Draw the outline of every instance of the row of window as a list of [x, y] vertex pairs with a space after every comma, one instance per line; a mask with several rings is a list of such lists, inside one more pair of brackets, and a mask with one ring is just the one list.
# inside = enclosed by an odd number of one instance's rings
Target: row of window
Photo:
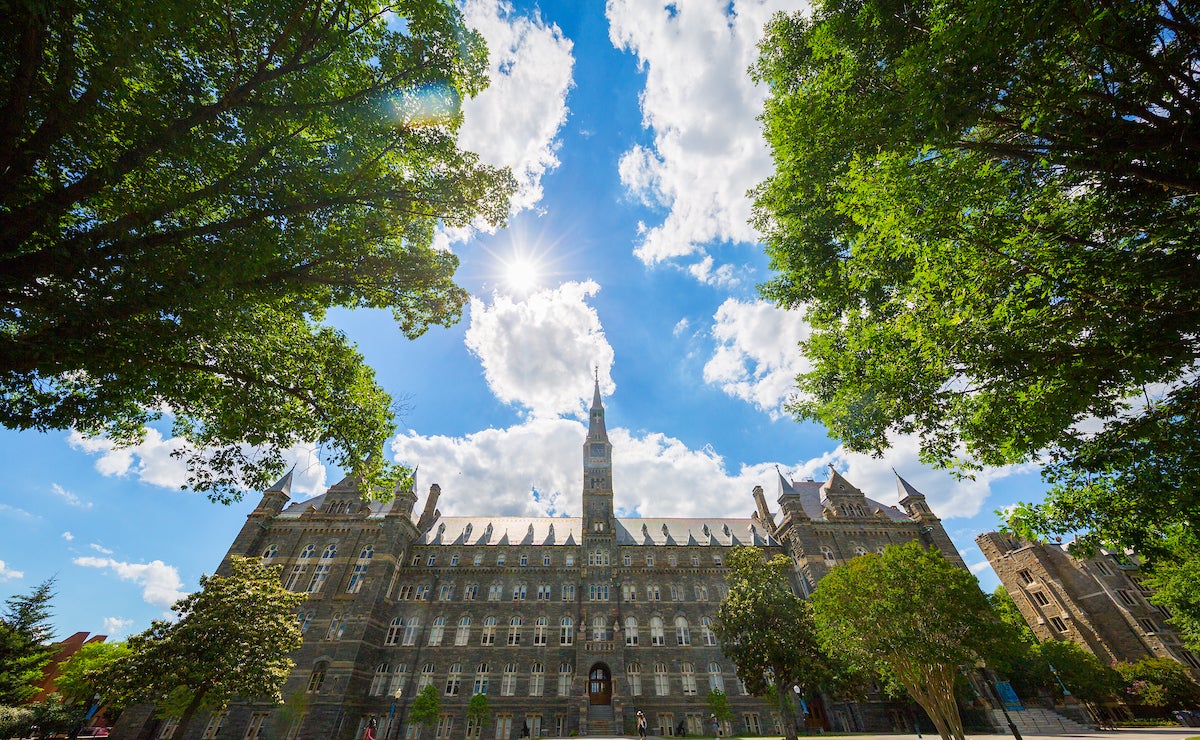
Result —
[[[513, 601], [524, 601], [531, 598], [541, 601], [552, 601], [556, 591], [561, 601], [575, 601], [576, 584], [564, 584], [557, 588], [547, 584], [542, 584], [531, 587], [524, 583], [513, 584], [510, 592], [500, 581], [487, 586], [486, 597], [488, 601], [504, 601], [510, 594]], [[621, 588], [621, 599], [627, 602], [636, 602], [643, 589], [646, 601], [659, 601], [663, 600], [678, 601], [687, 601], [688, 590], [683, 584], [669, 584], [664, 588], [658, 585], [648, 585], [644, 587], [624, 584]], [[424, 584], [406, 584], [399, 587], [397, 594], [398, 600], [429, 600], [433, 591], [432, 585]], [[587, 596], [589, 601], [608, 601], [613, 594], [608, 583], [597, 583], [587, 585]], [[457, 585], [452, 582], [439, 586], [438, 601], [454, 601], [457, 595]], [[710, 590], [707, 584], [693, 584], [691, 593], [695, 601], [705, 602], [710, 600]], [[473, 601], [479, 598], [480, 584], [466, 584], [461, 593], [462, 601]], [[723, 600], [729, 591], [724, 584], [718, 584], [712, 588], [717, 600]]]
[[[820, 551], [823, 561], [827, 566], [832, 567], [838, 564], [838, 560], [833, 550], [828, 546], [821, 546]], [[868, 554], [868, 550], [862, 546], [857, 546], [853, 548], [854, 554], [854, 558]], [[883, 555], [885, 548], [882, 546], [878, 546], [874, 552], [877, 554]]]
[[[473, 674], [465, 678], [463, 663], [455, 663], [450, 666], [442, 686], [444, 696], [459, 696], [465, 689], [469, 680], [471, 694], [488, 694], [493, 680], [493, 666], [483, 661], [476, 666]], [[369, 695], [380, 696], [403, 694], [408, 678], [407, 664], [382, 663], [377, 667], [369, 689]], [[546, 695], [546, 669], [542, 662], [533, 662], [530, 668], [523, 695], [538, 697]], [[517, 663], [511, 662], [506, 664], [499, 676], [499, 696], [516, 696], [519, 690], [518, 681], [522, 673]], [[694, 696], [699, 693], [695, 665], [685, 661], [679, 668], [678, 685], [683, 696]], [[653, 689], [656, 696], [669, 696], [672, 689], [672, 678], [664, 661], [653, 663]], [[572, 663], [560, 663], [558, 672], [553, 681], [558, 697], [571, 696], [571, 684], [574, 676]], [[643, 696], [642, 665], [632, 661], [626, 665], [626, 676], [630, 696]], [[725, 692], [725, 682], [721, 666], [715, 661], [707, 665], [707, 685], [710, 690]], [[435, 685], [437, 670], [435, 663], [425, 663], [421, 668], [416, 690], [418, 694], [425, 686]], [[307, 690], [313, 694], [319, 691], [325, 679], [326, 664], [322, 663], [312, 673]], [[744, 685], [738, 681], [739, 692], [746, 694]]]
[[[595, 567], [611, 566], [611, 559], [609, 551], [599, 549], [588, 552], [587, 565]], [[410, 560], [410, 566], [420, 566], [423, 561], [426, 567], [435, 567], [438, 562], [438, 554], [427, 554], [415, 553]], [[654, 567], [656, 562], [656, 554], [648, 553], [637, 559], [649, 567]], [[666, 556], [666, 564], [671, 567], [679, 567], [679, 558], [677, 554], [671, 553]], [[496, 566], [506, 566], [508, 553], [498, 552], [494, 562]], [[634, 567], [634, 557], [631, 553], [622, 554], [622, 564], [626, 567]], [[529, 566], [532, 561], [528, 554], [519, 554], [517, 564], [522, 567]], [[474, 553], [472, 561], [472, 566], [484, 566], [484, 553]], [[713, 567], [723, 566], [723, 555], [714, 553], [711, 557]], [[568, 567], [575, 566], [575, 554], [566, 553], [563, 564]], [[690, 562], [693, 567], [700, 567], [702, 561], [699, 554], [690, 554]], [[553, 565], [552, 555], [542, 554], [541, 562], [543, 566], [549, 567]], [[449, 565], [453, 568], [461, 563], [459, 554], [455, 553], [450, 556]]]
[[[337, 553], [336, 543], [331, 543], [324, 549], [310, 576], [308, 572], [308, 567], [316, 552], [315, 545], [309, 544], [302, 549], [290, 571], [286, 574], [284, 584], [285, 589], [295, 591], [303, 587], [306, 592], [315, 594], [322, 591], [329, 575], [333, 561]], [[352, 570], [346, 589], [347, 593], [358, 593], [364, 583], [369, 566], [374, 554], [373, 546], [367, 545], [361, 550]], [[262, 564], [270, 565], [278, 555], [278, 545], [270, 544], [261, 555]]]
[[[635, 647], [641, 644], [641, 628], [636, 617], [626, 617], [623, 626], [616, 623], [610, 625], [604, 616], [593, 618], [588, 638], [594, 642], [623, 639], [627, 646]], [[383, 646], [412, 646], [417, 644], [421, 629], [419, 617], [397, 617], [389, 624]], [[523, 644], [525, 623], [521, 616], [511, 616], [508, 621], [504, 644], [515, 647]], [[480, 646], [496, 646], [498, 623], [496, 617], [488, 616], [483, 619], [480, 626]], [[472, 620], [470, 616], [462, 616], [453, 631], [453, 646], [464, 646], [471, 643]], [[532, 645], [546, 646], [550, 635], [550, 623], [546, 616], [538, 616], [532, 624]], [[649, 619], [649, 646], [663, 646], [667, 643], [664, 620], [658, 616]], [[446, 617], [439, 616], [432, 621], [427, 640], [428, 646], [440, 646], [446, 638], [447, 626]], [[684, 616], [674, 618], [674, 645], [687, 646], [692, 644], [690, 624]], [[573, 645], [575, 638], [575, 621], [570, 617], [563, 617], [558, 623], [558, 645]], [[337, 640], [343, 636], [347, 615], [334, 614], [326, 634], [326, 640]], [[717, 646], [717, 641], [710, 617], [701, 617], [701, 642], [706, 646]], [[313, 613], [304, 613], [299, 616], [302, 630], [307, 629]]]

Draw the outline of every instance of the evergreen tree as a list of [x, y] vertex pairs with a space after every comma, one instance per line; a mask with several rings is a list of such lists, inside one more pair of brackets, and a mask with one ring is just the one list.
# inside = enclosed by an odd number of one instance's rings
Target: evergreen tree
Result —
[[6, 609], [0, 620], [0, 705], [17, 705], [36, 694], [45, 669], [56, 651], [51, 644], [53, 631], [49, 623], [51, 614], [50, 603], [53, 597], [54, 578], [50, 578], [35, 587], [28, 594], [15, 596], [6, 600]]

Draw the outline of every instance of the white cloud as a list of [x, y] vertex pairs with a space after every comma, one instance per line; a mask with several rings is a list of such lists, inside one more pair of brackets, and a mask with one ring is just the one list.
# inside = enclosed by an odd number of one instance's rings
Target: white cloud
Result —
[[[148, 427], [144, 441], [130, 447], [118, 447], [112, 440], [101, 437], [88, 437], [75, 430], [69, 434], [68, 443], [75, 449], [97, 456], [94, 466], [103, 476], [120, 477], [132, 476], [141, 482], [174, 490], [181, 489], [187, 482], [186, 463], [170, 454], [176, 449], [186, 449], [192, 446], [184, 439], [173, 437], [164, 439], [158, 430]], [[295, 463], [292, 490], [293, 496], [315, 495], [324, 492], [326, 471], [311, 445], [297, 444], [284, 452], [283, 456], [288, 467]]]
[[73, 534], [69, 531], [64, 531], [61, 535], [62, 538], [68, 542], [73, 541], [75, 538]]
[[556, 136], [567, 118], [566, 96], [572, 85], [573, 54], [572, 44], [556, 25], [546, 23], [536, 11], [529, 17], [516, 16], [510, 3], [493, 0], [468, 0], [462, 5], [466, 23], [481, 33], [488, 43], [490, 86], [476, 97], [464, 102], [464, 122], [459, 134], [460, 146], [478, 154], [488, 164], [511, 167], [520, 189], [512, 201], [512, 213], [531, 208], [544, 196], [541, 181], [544, 174], [558, 165]]
[[30, 520], [38, 518], [33, 514], [28, 511], [18, 507], [7, 504], [0, 503], [0, 514], [7, 516], [10, 518], [22, 520]]
[[133, 619], [127, 619], [119, 617], [105, 617], [103, 620], [103, 629], [106, 635], [113, 638], [122, 636], [133, 623]]
[[986, 560], [969, 565], [970, 572], [977, 575], [989, 569], [991, 564]]
[[606, 10], [613, 46], [634, 53], [646, 74], [646, 85], [641, 97], [643, 125], [654, 134], [651, 146], [635, 145], [620, 158], [619, 171], [623, 183], [637, 199], [668, 209], [662, 223], [644, 227], [643, 240], [635, 252], [646, 264], [699, 256], [700, 267], [691, 270], [694, 276], [709, 283], [731, 278], [731, 271], [705, 264], [704, 244], [716, 241], [755, 243], [758, 237], [750, 225], [751, 204], [745, 193], [772, 172], [772, 164], [756, 118], [765, 98], [765, 89], [755, 86], [746, 71], [757, 57], [756, 44], [771, 13], [808, 7], [800, 0], [694, 0], [666, 5], [628, 0], [609, 0]]
[[102, 554], [109, 555], [113, 554], [113, 551], [106, 548], [96, 543], [90, 543], [89, 546], [92, 549]]
[[678, 321], [673, 328], [672, 333], [675, 336], [679, 336], [686, 332], [690, 325], [690, 321], [685, 317]]
[[781, 309], [762, 301], [744, 302], [730, 298], [721, 305], [714, 316], [713, 336], [717, 343], [713, 356], [704, 366], [704, 378], [707, 383], [719, 386], [728, 395], [748, 402], [776, 418], [781, 417], [783, 404], [793, 392], [797, 375], [810, 369], [810, 365], [800, 352], [798, 343], [809, 336], [810, 330], [800, 311]]
[[123, 580], [134, 582], [143, 588], [143, 600], [152, 605], [168, 607], [188, 594], [182, 588], [182, 582], [176, 568], [158, 560], [147, 563], [129, 563], [107, 558], [84, 556], [72, 560], [77, 565], [105, 569], [109, 570]]
[[582, 413], [591, 397], [589, 380], [598, 366], [601, 389], [606, 395], [614, 389], [610, 374], [614, 356], [594, 308], [586, 301], [600, 289], [594, 281], [564, 283], [555, 289], [538, 291], [518, 300], [510, 296], [494, 294], [490, 305], [473, 298], [470, 305], [470, 322], [465, 339], [467, 347], [479, 357], [490, 389], [501, 401], [526, 407], [533, 416], [554, 416], [566, 413]]
[[20, 579], [24, 578], [24, 572], [9, 567], [4, 561], [0, 560], [0, 580], [7, 580]]
[[82, 500], [75, 494], [67, 490], [57, 483], [50, 484], [52, 493], [61, 498], [69, 504], [80, 508], [89, 509], [93, 506], [92, 502]]

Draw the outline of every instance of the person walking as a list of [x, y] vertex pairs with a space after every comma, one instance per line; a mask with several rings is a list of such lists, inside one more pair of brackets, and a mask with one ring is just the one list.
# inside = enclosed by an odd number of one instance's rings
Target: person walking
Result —
[[714, 737], [720, 737], [720, 725], [718, 720], [715, 714], [710, 714], [710, 721]]
[[645, 740], [647, 733], [647, 721], [643, 712], [639, 710], [636, 713], [636, 723], [638, 736], [641, 740]]

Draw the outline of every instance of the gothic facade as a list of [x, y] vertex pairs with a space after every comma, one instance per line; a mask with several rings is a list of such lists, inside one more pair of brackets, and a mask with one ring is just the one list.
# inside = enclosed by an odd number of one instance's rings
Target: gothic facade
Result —
[[[441, 698], [441, 721], [424, 738], [550, 736], [632, 734], [635, 711], [645, 712], [653, 735], [710, 734], [708, 696], [711, 689], [724, 690], [735, 715], [722, 734], [774, 733], [777, 720], [764, 702], [746, 694], [710, 627], [726, 590], [723, 566], [729, 548], [748, 544], [793, 558], [796, 590], [808, 594], [828, 569], [857, 555], [913, 540], [924, 541], [961, 566], [961, 558], [922, 495], [898, 477], [901, 509], [874, 501], [831, 468], [828, 481], [796, 481], [777, 475], [777, 513], [770, 510], [762, 487], [753, 489], [754, 512], [747, 518], [627, 518], [614, 515], [613, 451], [597, 386], [583, 448], [581, 517], [442, 516], [437, 507], [441, 489], [434, 484], [418, 515], [414, 491], [402, 491], [388, 504], [363, 502], [353, 481], [344, 480], [313, 499], [291, 503], [288, 476], [265, 493], [229, 550], [229, 555], [252, 555], [282, 566], [286, 587], [309, 594], [299, 616], [305, 639], [283, 693], [291, 702], [283, 707], [240, 705], [196, 723], [189, 736], [309, 738], [360, 738], [369, 719], [376, 718], [379, 738], [417, 737], [418, 729], [406, 720], [416, 694], [433, 685]], [[809, 722], [837, 730], [893, 729], [903, 723], [898, 708], [885, 702], [840, 703], [828, 700], [809, 705]], [[493, 716], [482, 729], [467, 718], [467, 702], [477, 693], [486, 693]]]

